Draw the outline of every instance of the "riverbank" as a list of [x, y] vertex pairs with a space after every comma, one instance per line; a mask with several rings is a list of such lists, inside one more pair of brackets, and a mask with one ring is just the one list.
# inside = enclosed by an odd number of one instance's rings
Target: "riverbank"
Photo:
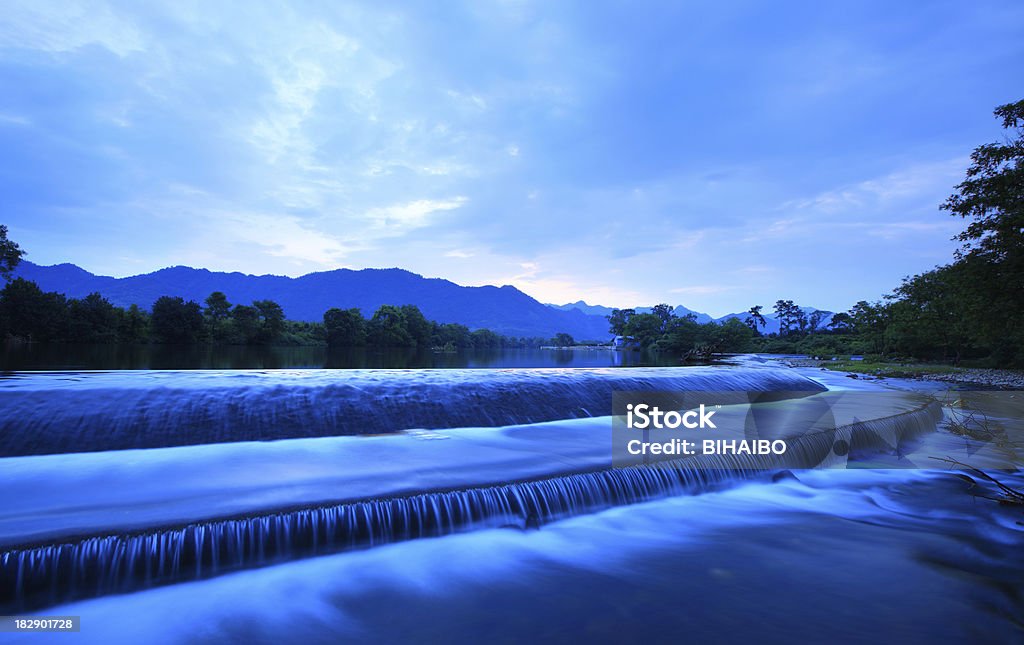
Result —
[[810, 357], [780, 356], [772, 359], [790, 367], [815, 367], [832, 371], [842, 372], [851, 378], [883, 379], [892, 378], [922, 380], [999, 389], [1024, 389], [1024, 372], [1017, 370], [986, 368], [966, 368], [947, 365], [887, 363], [855, 361], [839, 361], [815, 359]]

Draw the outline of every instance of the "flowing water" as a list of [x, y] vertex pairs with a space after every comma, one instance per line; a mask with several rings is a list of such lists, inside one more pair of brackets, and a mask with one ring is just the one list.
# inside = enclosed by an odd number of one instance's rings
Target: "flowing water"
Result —
[[[1020, 465], [1011, 445], [950, 432], [949, 411], [890, 384], [856, 384], [857, 396], [896, 392], [903, 405], [896, 414], [862, 414], [864, 398], [853, 398], [855, 423], [845, 425], [841, 452], [834, 433], [795, 436], [785, 459], [733, 456], [611, 467], [612, 392], [695, 391], [744, 393], [748, 418], [782, 432], [802, 416], [777, 416], [778, 408], [814, 411], [845, 382], [746, 362], [742, 366], [701, 368], [270, 371], [14, 372], [0, 378], [0, 485], [7, 502], [0, 511], [0, 614], [81, 615], [81, 633], [48, 635], [55, 642], [334, 642], [345, 638], [378, 642], [522, 641], [793, 641], [942, 640], [1011, 642], [1024, 636], [1024, 515], [1020, 507], [996, 502], [1005, 492], [979, 474], [914, 468], [916, 456], [952, 454], [967, 442], [966, 455]], [[1005, 485], [1024, 489], [1021, 473], [991, 470]], [[842, 406], [829, 399], [837, 426]]]

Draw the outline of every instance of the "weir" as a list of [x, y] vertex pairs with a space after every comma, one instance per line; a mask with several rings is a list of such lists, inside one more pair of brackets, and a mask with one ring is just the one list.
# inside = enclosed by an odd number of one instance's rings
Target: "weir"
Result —
[[689, 391], [786, 392], [788, 396], [809, 395], [826, 390], [821, 384], [789, 371], [766, 368], [693, 367], [689, 368], [575, 369], [357, 370], [21, 373], [0, 377], [0, 457], [153, 448], [229, 442], [393, 433], [404, 430], [500, 426], [609, 415], [614, 391]]
[[[75, 599], [209, 577], [231, 571], [293, 559], [423, 537], [436, 536], [482, 528], [509, 526], [527, 530], [557, 519], [676, 494], [692, 492], [779, 469], [836, 466], [857, 451], [895, 445], [934, 429], [942, 414], [940, 405], [932, 400], [888, 416], [832, 427], [824, 427], [793, 437], [785, 455], [713, 455], [653, 464], [573, 473], [527, 481], [389, 497], [254, 514], [127, 533], [115, 532], [8, 548], [0, 556], [0, 611], [25, 611]], [[839, 440], [845, 442], [842, 450], [835, 449]]]

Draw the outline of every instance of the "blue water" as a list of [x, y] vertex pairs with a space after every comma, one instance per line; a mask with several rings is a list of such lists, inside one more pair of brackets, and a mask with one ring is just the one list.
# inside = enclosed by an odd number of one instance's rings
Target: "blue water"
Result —
[[678, 364], [678, 356], [607, 349], [528, 349], [462, 350], [451, 352], [395, 348], [368, 348], [284, 347], [132, 345], [47, 344], [20, 344], [0, 343], [0, 371], [157, 370], [366, 369], [543, 368], [670, 366]]
[[677, 497], [568, 519], [536, 530], [496, 529], [392, 545], [238, 573], [208, 580], [54, 607], [46, 613], [82, 615], [83, 633], [55, 635], [48, 642], [255, 643], [304, 642], [580, 642], [932, 642], [1020, 642], [1022, 562], [1020, 512], [971, 498], [963, 481], [946, 473], [899, 471], [822, 471], [772, 483], [753, 483], [696, 496]]
[[[811, 396], [844, 381], [744, 360], [739, 367], [606, 369], [119, 371], [13, 372], [0, 379], [0, 485], [10, 496], [0, 511], [0, 614], [82, 615], [82, 633], [25, 637], [24, 642], [397, 642], [677, 642], [684, 640], [723, 642], [1021, 642], [1024, 611], [1024, 511], [994, 500], [1004, 493], [976, 473], [862, 468], [904, 459], [878, 450], [859, 466], [849, 454], [849, 469], [772, 471], [734, 476], [726, 469], [692, 478], [608, 469], [607, 458], [577, 440], [607, 430], [610, 392], [621, 389], [782, 391]], [[940, 451], [970, 442], [928, 416], [914, 420], [914, 439]], [[994, 473], [1007, 486], [1024, 488], [1020, 470]], [[857, 384], [858, 395], [897, 389], [891, 384]], [[978, 441], [970, 455], [995, 449]]]

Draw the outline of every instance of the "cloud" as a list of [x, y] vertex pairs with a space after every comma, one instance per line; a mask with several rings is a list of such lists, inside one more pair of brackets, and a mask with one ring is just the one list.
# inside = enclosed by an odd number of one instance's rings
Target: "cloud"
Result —
[[897, 202], [914, 201], [948, 193], [962, 175], [969, 162], [966, 158], [958, 157], [952, 159], [914, 163], [881, 176], [822, 192], [812, 197], [787, 201], [777, 208], [782, 211], [810, 211], [817, 214], [832, 215], [858, 210], [885, 208]]
[[468, 202], [468, 197], [458, 196], [453, 198], [442, 200], [421, 199], [401, 204], [372, 209], [366, 213], [365, 218], [376, 231], [384, 230], [394, 233], [403, 233], [410, 230], [427, 226], [431, 223], [431, 216], [436, 213], [458, 209]]
[[102, 3], [63, 2], [58, 6], [30, 1], [24, 2], [5, 2], [3, 8], [4, 19], [0, 28], [0, 50], [10, 48], [40, 51], [50, 53], [67, 53], [92, 45], [100, 46], [121, 57], [144, 51], [143, 36], [134, 24]]
[[[837, 36], [832, 10], [665, 5], [639, 12], [614, 3], [494, 4], [262, 3], [239, 6], [216, 3], [87, 3], [7, 2], [0, 28], [0, 132], [5, 146], [0, 175], [10, 226], [29, 232], [34, 258], [99, 264], [114, 274], [184, 262], [231, 270], [295, 273], [337, 266], [397, 266], [470, 284], [511, 283], [546, 301], [589, 300], [622, 307], [685, 296], [687, 306], [725, 313], [776, 297], [799, 297], [832, 310], [883, 292], [905, 275], [952, 257], [951, 230], [963, 222], [936, 211], [967, 165], [961, 154], [991, 135], [988, 111], [1014, 89], [1001, 63], [1020, 48], [1010, 32], [1022, 10], [962, 7], [946, 12], [920, 12], [878, 4], [850, 12]], [[679, 24], [705, 26], [679, 37]]]
[[28, 126], [32, 125], [32, 120], [26, 116], [13, 114], [0, 113], [0, 124], [19, 126]]
[[287, 259], [299, 264], [312, 264], [327, 268], [336, 268], [349, 251], [343, 242], [311, 227], [297, 217], [251, 213], [238, 213], [222, 212], [212, 215], [220, 224], [221, 232], [238, 240], [257, 245], [265, 249], [267, 253], [273, 256]]

